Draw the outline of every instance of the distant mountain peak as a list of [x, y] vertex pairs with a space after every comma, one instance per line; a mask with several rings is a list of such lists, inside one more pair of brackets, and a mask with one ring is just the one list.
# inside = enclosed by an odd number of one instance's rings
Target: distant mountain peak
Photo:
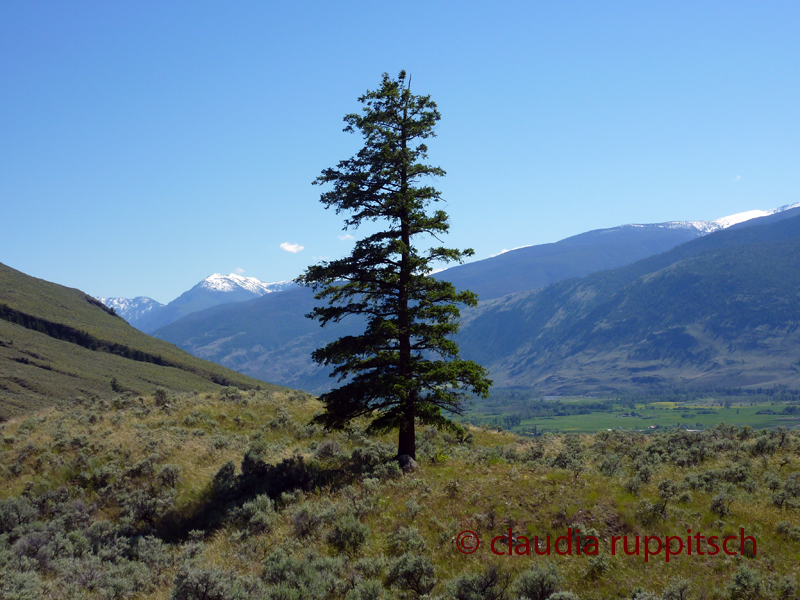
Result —
[[270, 293], [283, 290], [289, 287], [293, 284], [292, 280], [267, 283], [261, 281], [253, 277], [246, 277], [233, 273], [226, 276], [219, 273], [214, 273], [202, 281], [198, 286], [210, 290], [222, 292], [231, 292], [243, 289], [261, 296]]
[[96, 299], [103, 303], [107, 307], [114, 309], [116, 313], [128, 322], [135, 321], [142, 318], [155, 309], [162, 308], [164, 305], [148, 297], [140, 296], [132, 299], [128, 299], [119, 297], [113, 298], [109, 298], [97, 297]]
[[710, 221], [679, 221], [664, 223], [664, 226], [675, 228], [692, 228], [696, 229], [703, 234], [711, 233], [719, 230], [726, 229], [734, 225], [748, 221], [757, 218], [768, 216], [795, 208], [800, 207], [800, 202], [766, 210], [761, 210], [757, 209], [734, 214]]

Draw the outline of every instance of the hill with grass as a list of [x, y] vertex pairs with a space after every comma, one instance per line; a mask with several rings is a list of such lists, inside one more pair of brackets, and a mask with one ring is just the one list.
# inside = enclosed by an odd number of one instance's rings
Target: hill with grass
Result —
[[80, 291], [35, 278], [0, 263], [0, 418], [81, 396], [108, 398], [125, 390], [139, 394], [151, 394], [158, 386], [175, 390], [204, 392], [218, 390], [225, 386], [235, 386], [242, 389], [269, 388], [269, 384], [197, 358], [170, 344], [141, 333], [97, 300]]
[[357, 600], [370, 599], [487, 600], [683, 600], [796, 599], [800, 552], [800, 472], [796, 463], [800, 440], [796, 431], [718, 425], [698, 433], [675, 429], [647, 435], [631, 431], [606, 431], [593, 435], [550, 435], [527, 439], [504, 432], [467, 425], [459, 432], [419, 429], [417, 464], [404, 473], [395, 459], [396, 438], [365, 436], [363, 421], [346, 432], [330, 433], [308, 422], [321, 405], [306, 394], [287, 391], [235, 391], [221, 393], [157, 394], [139, 399], [124, 393], [111, 399], [85, 398], [0, 425], [0, 597], [11, 600], [54, 598], [91, 600], [112, 598], [190, 600]]

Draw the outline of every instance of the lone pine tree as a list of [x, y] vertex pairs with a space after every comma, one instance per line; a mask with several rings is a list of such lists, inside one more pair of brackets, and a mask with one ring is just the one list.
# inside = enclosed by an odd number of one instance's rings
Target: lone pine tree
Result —
[[355, 156], [323, 171], [313, 184], [333, 186], [320, 197], [325, 207], [348, 213], [344, 229], [356, 228], [366, 221], [380, 222], [381, 230], [356, 242], [350, 256], [308, 267], [297, 281], [314, 289], [316, 299], [328, 301], [307, 315], [325, 325], [355, 314], [366, 320], [363, 334], [342, 337], [311, 354], [314, 362], [334, 366], [331, 376], [337, 378], [340, 386], [320, 396], [326, 410], [315, 420], [330, 429], [343, 429], [356, 417], [369, 417], [371, 433], [399, 429], [398, 455], [416, 456], [415, 421], [441, 428], [456, 426], [442, 413], [442, 409], [461, 415], [467, 391], [486, 397], [491, 383], [484, 368], [473, 362], [460, 359], [458, 346], [450, 337], [458, 331], [459, 304], [476, 306], [478, 296], [468, 291], [457, 292], [452, 284], [430, 277], [435, 262], [460, 262], [474, 251], [434, 247], [421, 252], [419, 238], [436, 239], [449, 230], [448, 215], [442, 210], [428, 210], [431, 203], [442, 200], [437, 190], [420, 182], [425, 177], [446, 175], [443, 169], [425, 164], [427, 149], [422, 140], [435, 136], [434, 127], [440, 116], [430, 96], [412, 95], [403, 70], [395, 80], [384, 74], [379, 88], [360, 97], [362, 113], [345, 115], [346, 133], [361, 132], [366, 143]]

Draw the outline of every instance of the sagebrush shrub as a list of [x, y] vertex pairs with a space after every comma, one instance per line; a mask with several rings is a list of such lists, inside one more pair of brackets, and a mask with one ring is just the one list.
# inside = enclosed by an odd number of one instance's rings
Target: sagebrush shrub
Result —
[[415, 554], [424, 554], [427, 550], [426, 542], [416, 527], [401, 527], [387, 536], [387, 545], [390, 555], [397, 557], [408, 552]]
[[428, 557], [406, 553], [393, 562], [387, 576], [387, 583], [401, 591], [405, 597], [418, 597], [429, 593], [437, 583], [434, 566]]
[[367, 539], [371, 531], [368, 526], [359, 522], [353, 515], [348, 514], [341, 517], [333, 524], [333, 527], [326, 538], [328, 543], [340, 552], [344, 552], [353, 555], [357, 552]]
[[506, 573], [501, 572], [497, 566], [489, 565], [482, 572], [461, 575], [449, 583], [447, 587], [451, 595], [457, 600], [509, 600], [510, 596], [508, 592], [511, 577]]
[[558, 591], [563, 582], [558, 568], [556, 564], [551, 562], [546, 562], [541, 564], [534, 564], [530, 568], [523, 572], [514, 580], [512, 588], [513, 592], [518, 596], [527, 598], [530, 600], [546, 600], [553, 594]]

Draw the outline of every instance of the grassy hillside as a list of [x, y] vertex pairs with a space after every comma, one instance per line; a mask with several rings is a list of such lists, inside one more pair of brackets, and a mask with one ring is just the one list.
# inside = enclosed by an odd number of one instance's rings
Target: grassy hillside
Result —
[[144, 394], [151, 393], [159, 386], [182, 391], [212, 391], [228, 385], [247, 389], [271, 386], [263, 382], [196, 358], [170, 344], [141, 333], [94, 299], [80, 291], [37, 279], [0, 264], [0, 417], [17, 414], [77, 396], [99, 396], [108, 398], [124, 390]]
[[[320, 404], [299, 392], [229, 391], [225, 394], [183, 394], [131, 399], [89, 400], [0, 423], [0, 595], [4, 598], [303, 599], [426, 598], [451, 599], [596, 599], [623, 598], [684, 600], [795, 598], [800, 552], [800, 473], [796, 464], [800, 441], [795, 432], [719, 426], [699, 434], [676, 430], [650, 436], [605, 432], [591, 436], [545, 436], [534, 441], [478, 428], [459, 435], [420, 430], [418, 469], [403, 475], [392, 460], [395, 439], [364, 437], [361, 424], [348, 433], [331, 434], [307, 423]], [[530, 539], [551, 537], [550, 557], [525, 555], [521, 544], [514, 556], [492, 554], [490, 540], [509, 529]], [[679, 553], [677, 538], [671, 541], [672, 555], [625, 555], [620, 536], [627, 536], [631, 552], [636, 535], [656, 549], [656, 537], [681, 536], [685, 549]], [[687, 533], [735, 538], [729, 556], [700, 541], [704, 555], [686, 553]], [[482, 541], [474, 554], [462, 554], [451, 540], [463, 531], [473, 531]], [[564, 539], [557, 555], [553, 544], [569, 530], [581, 530], [584, 552], [578, 556], [575, 537], [569, 553]], [[742, 528], [757, 544], [739, 542]], [[497, 542], [494, 549], [507, 554], [507, 544]], [[474, 545], [462, 535], [463, 548]]]

